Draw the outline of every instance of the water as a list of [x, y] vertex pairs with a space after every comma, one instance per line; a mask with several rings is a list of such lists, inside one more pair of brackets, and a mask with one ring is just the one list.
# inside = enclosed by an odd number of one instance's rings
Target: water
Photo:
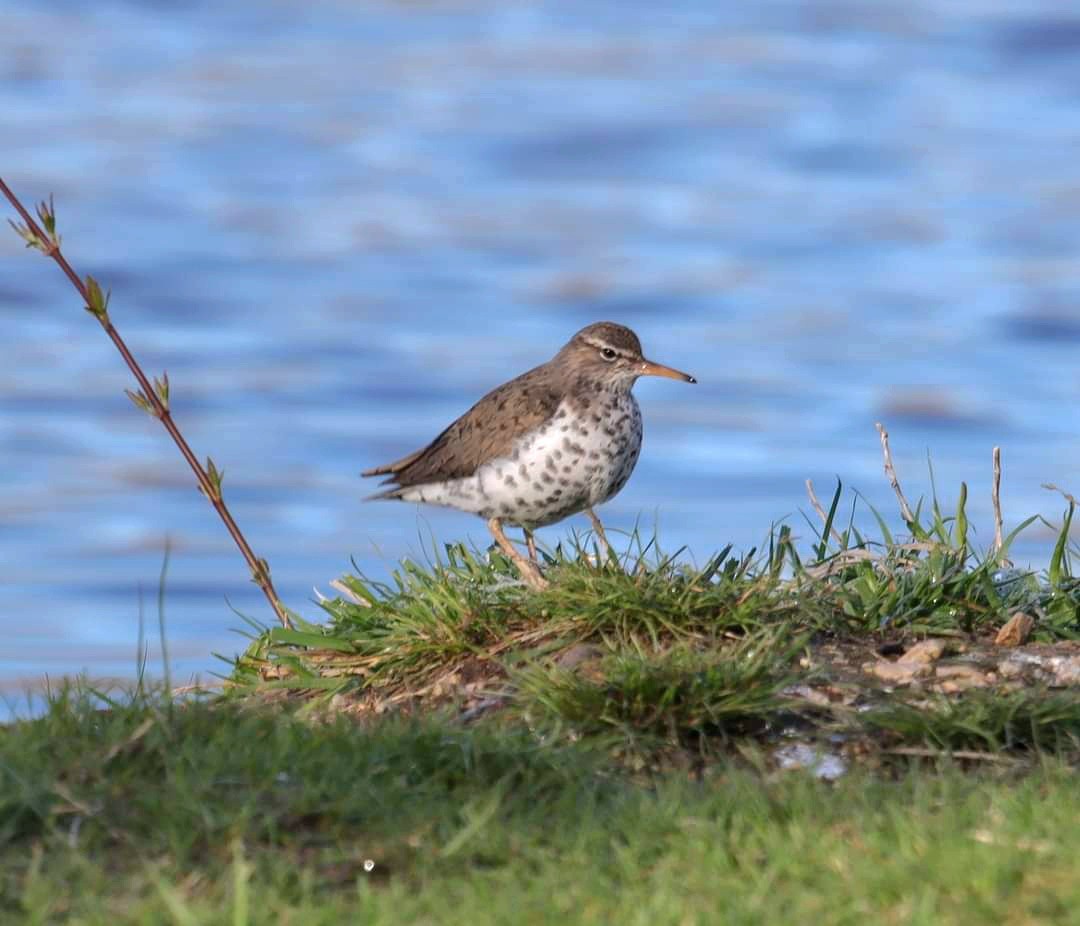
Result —
[[[805, 537], [803, 479], [813, 478], [826, 502], [837, 474], [896, 520], [872, 425], [885, 420], [909, 495], [928, 493], [927, 450], [945, 500], [967, 479], [979, 542], [990, 543], [990, 448], [1003, 446], [1007, 524], [1038, 512], [1057, 519], [1064, 504], [1039, 483], [1079, 489], [1080, 309], [1080, 17], [1053, 0], [710, 3], [347, 3], [0, 2], [0, 173], [28, 201], [54, 192], [68, 257], [111, 289], [114, 320], [149, 372], [169, 371], [176, 417], [198, 453], [225, 470], [226, 499], [290, 605], [314, 618], [313, 592], [356, 562], [376, 576], [431, 539], [488, 541], [480, 521], [453, 512], [362, 502], [358, 471], [419, 447], [490, 387], [547, 358], [580, 326], [606, 317], [635, 327], [652, 358], [693, 372], [702, 384], [640, 383], [647, 439], [635, 477], [603, 515], [614, 529], [657, 520], [667, 549], [687, 545], [701, 558], [730, 541], [746, 550], [783, 516]], [[146, 623], [153, 627], [165, 536], [172, 537], [166, 613], [174, 679], [206, 673], [243, 646], [238, 611], [271, 620], [234, 548], [161, 429], [127, 402], [128, 372], [59, 273], [0, 234], [0, 317], [5, 335], [0, 384], [0, 603], [7, 643], [0, 658], [0, 689], [11, 692], [46, 674], [132, 675], [142, 587]], [[1050, 531], [1032, 529], [1016, 558], [1044, 563]], [[552, 544], [580, 519], [540, 532]]]

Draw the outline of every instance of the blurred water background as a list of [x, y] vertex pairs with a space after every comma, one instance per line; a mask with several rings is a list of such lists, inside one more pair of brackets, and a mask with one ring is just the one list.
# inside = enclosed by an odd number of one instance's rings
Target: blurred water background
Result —
[[[805, 478], [827, 499], [837, 476], [897, 521], [873, 425], [885, 420], [909, 497], [929, 493], [928, 450], [944, 502], [967, 480], [978, 544], [990, 544], [990, 448], [1003, 446], [1007, 527], [1036, 512], [1058, 520], [1064, 503], [1039, 483], [1080, 490], [1080, 308], [1080, 13], [1057, 0], [757, 0], [753, 2], [401, 2], [232, 0], [228, 3], [0, 0], [0, 174], [28, 201], [55, 193], [66, 254], [111, 289], [115, 322], [149, 372], [169, 371], [175, 415], [196, 450], [225, 470], [226, 498], [288, 604], [314, 619], [313, 591], [356, 563], [376, 578], [435, 540], [489, 542], [481, 521], [455, 512], [359, 501], [370, 490], [357, 471], [418, 448], [492, 386], [548, 358], [582, 324], [609, 318], [636, 328], [651, 358], [694, 372], [701, 385], [641, 382], [647, 441], [634, 478], [603, 515], [614, 528], [657, 524], [666, 550], [686, 546], [700, 559], [729, 542], [746, 551], [781, 517], [807, 538]], [[242, 650], [239, 611], [272, 620], [234, 547], [161, 428], [128, 403], [129, 373], [56, 268], [0, 234], [0, 609], [7, 643], [0, 654], [0, 689], [10, 697], [45, 674], [133, 675], [141, 592], [151, 629], [166, 535], [173, 541], [165, 607], [174, 681], [226, 668], [211, 655]], [[1017, 561], [1045, 564], [1051, 531], [1032, 527], [1015, 549]], [[549, 545], [588, 523], [582, 517], [540, 532]]]

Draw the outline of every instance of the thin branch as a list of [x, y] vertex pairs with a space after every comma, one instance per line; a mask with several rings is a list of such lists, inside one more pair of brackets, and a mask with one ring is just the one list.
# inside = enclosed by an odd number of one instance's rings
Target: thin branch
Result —
[[1003, 518], [1000, 500], [1000, 491], [1002, 471], [1001, 464], [1001, 452], [999, 446], [995, 446], [992, 451], [993, 461], [992, 501], [995, 525], [994, 546], [994, 553], [999, 554], [1002, 550], [1004, 542]]
[[889, 444], [888, 432], [879, 421], [876, 425], [880, 437], [884, 461], [884, 469], [887, 477], [897, 497], [903, 519], [909, 525], [915, 523], [915, 518], [901, 489], [892, 460]]
[[291, 620], [272, 583], [268, 564], [254, 553], [222, 499], [220, 473], [209, 459], [207, 468], [203, 468], [172, 418], [168, 405], [168, 380], [149, 380], [112, 323], [108, 313], [108, 293], [103, 294], [97, 281], [88, 276], [84, 283], [61, 252], [59, 235], [55, 232], [55, 213], [51, 200], [38, 206], [37, 213], [46, 229], [41, 228], [4, 181], [0, 177], [0, 190], [22, 219], [22, 224], [11, 223], [26, 243], [54, 260], [82, 298], [88, 311], [95, 316], [121, 355], [140, 387], [138, 392], [129, 394], [135, 403], [161, 422], [195, 475], [200, 490], [212, 504], [248, 564], [254, 582], [260, 587], [283, 626], [291, 628]]
[[[828, 517], [824, 509], [816, 495], [811, 479], [806, 479], [805, 483], [810, 503], [822, 521], [823, 525], [828, 524]], [[830, 534], [839, 544], [843, 544], [843, 538], [833, 525], [830, 529]]]

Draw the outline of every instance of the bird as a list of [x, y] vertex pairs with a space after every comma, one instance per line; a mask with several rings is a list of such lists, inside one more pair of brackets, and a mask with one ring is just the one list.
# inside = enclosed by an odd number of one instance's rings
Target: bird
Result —
[[[392, 463], [364, 470], [361, 477], [387, 476], [382, 485], [393, 485], [365, 500], [399, 500], [448, 507], [482, 516], [500, 549], [512, 560], [526, 584], [539, 591], [549, 586], [539, 568], [533, 530], [585, 511], [609, 556], [611, 549], [594, 509], [621, 491], [638, 461], [643, 433], [641, 410], [631, 390], [640, 376], [658, 376], [696, 384], [694, 376], [644, 358], [639, 338], [630, 328], [606, 320], [583, 327], [548, 361], [493, 389], [424, 447]], [[522, 527], [530, 558], [523, 556], [505, 535], [504, 525]]]

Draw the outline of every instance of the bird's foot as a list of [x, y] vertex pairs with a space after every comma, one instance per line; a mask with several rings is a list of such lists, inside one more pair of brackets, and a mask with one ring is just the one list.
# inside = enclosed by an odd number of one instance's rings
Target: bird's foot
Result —
[[592, 508], [587, 508], [586, 512], [592, 523], [595, 535], [599, 541], [605, 556], [605, 560], [611, 560], [615, 555], [614, 551], [607, 539], [603, 526], [595, 512]]
[[[549, 587], [548, 581], [543, 577], [537, 564], [524, 556], [516, 549], [506, 536], [498, 519], [493, 518], [488, 521], [488, 527], [500, 548], [515, 565], [526, 584], [536, 591], [540, 591]], [[536, 547], [532, 546], [530, 553], [535, 551]], [[526, 537], [532, 537], [528, 533]]]
[[543, 577], [538, 567], [521, 556], [520, 561], [515, 561], [524, 581], [533, 589], [537, 591], [542, 591], [550, 586], [549, 581]]
[[539, 566], [537, 550], [533, 533], [529, 529], [524, 529], [524, 535], [529, 555], [530, 562]]

